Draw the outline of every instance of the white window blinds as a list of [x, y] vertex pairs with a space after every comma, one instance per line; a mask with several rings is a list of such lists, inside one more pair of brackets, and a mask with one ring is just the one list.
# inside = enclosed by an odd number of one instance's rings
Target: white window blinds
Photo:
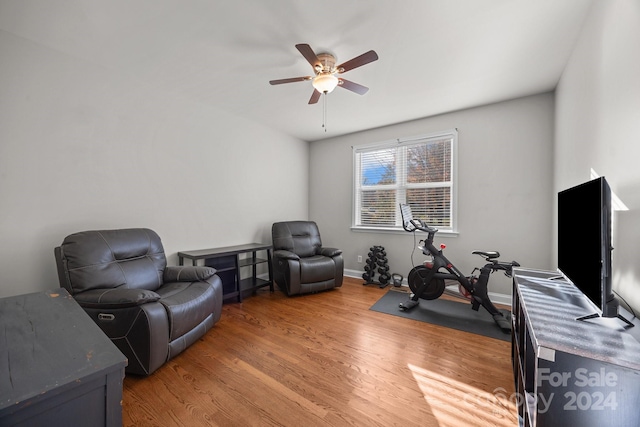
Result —
[[354, 227], [401, 228], [399, 208], [399, 203], [407, 203], [411, 206], [414, 217], [421, 219], [431, 226], [446, 230], [454, 230], [454, 158], [457, 135], [456, 130], [436, 135], [418, 137], [405, 140], [397, 140], [369, 146], [354, 147], [354, 193]]

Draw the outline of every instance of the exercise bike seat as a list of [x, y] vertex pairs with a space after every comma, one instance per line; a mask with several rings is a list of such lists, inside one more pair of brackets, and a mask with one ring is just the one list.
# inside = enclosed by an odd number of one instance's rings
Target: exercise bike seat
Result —
[[490, 260], [499, 258], [500, 257], [500, 253], [496, 251], [477, 251], [477, 250], [472, 252], [472, 254], [475, 254], [480, 255]]

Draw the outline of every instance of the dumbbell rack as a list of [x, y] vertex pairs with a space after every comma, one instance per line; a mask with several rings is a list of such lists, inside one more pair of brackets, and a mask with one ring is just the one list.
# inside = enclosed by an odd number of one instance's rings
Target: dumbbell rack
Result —
[[[364, 285], [369, 285], [374, 284], [382, 288], [386, 287], [389, 283], [391, 278], [386, 252], [383, 246], [372, 246], [370, 249], [367, 260], [364, 267], [365, 271], [362, 276], [365, 281]], [[378, 281], [374, 280], [377, 271], [378, 275]]]

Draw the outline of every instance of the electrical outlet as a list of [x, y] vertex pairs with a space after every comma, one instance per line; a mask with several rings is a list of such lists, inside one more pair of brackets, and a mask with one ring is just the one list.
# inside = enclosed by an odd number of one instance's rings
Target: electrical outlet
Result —
[[362, 263], [362, 256], [360, 255], [357, 256], [357, 261], [358, 263]]

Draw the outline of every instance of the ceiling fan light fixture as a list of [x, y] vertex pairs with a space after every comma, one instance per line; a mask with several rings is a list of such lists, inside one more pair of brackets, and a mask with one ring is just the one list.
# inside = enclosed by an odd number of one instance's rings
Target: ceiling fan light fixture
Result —
[[331, 73], [319, 73], [313, 80], [312, 85], [318, 92], [323, 93], [329, 93], [333, 91], [339, 82], [337, 77]]
[[362, 66], [379, 59], [375, 51], [371, 50], [336, 66], [336, 58], [332, 54], [326, 53], [322, 53], [316, 54], [308, 44], [295, 44], [297, 49], [312, 67], [314, 71], [314, 75], [274, 80], [268, 81], [272, 85], [277, 85], [311, 80], [314, 89], [308, 104], [316, 104], [323, 94], [331, 93], [338, 85], [345, 89], [360, 95], [364, 95], [368, 91], [367, 87], [358, 84], [345, 79], [336, 77], [336, 74], [340, 74]]

